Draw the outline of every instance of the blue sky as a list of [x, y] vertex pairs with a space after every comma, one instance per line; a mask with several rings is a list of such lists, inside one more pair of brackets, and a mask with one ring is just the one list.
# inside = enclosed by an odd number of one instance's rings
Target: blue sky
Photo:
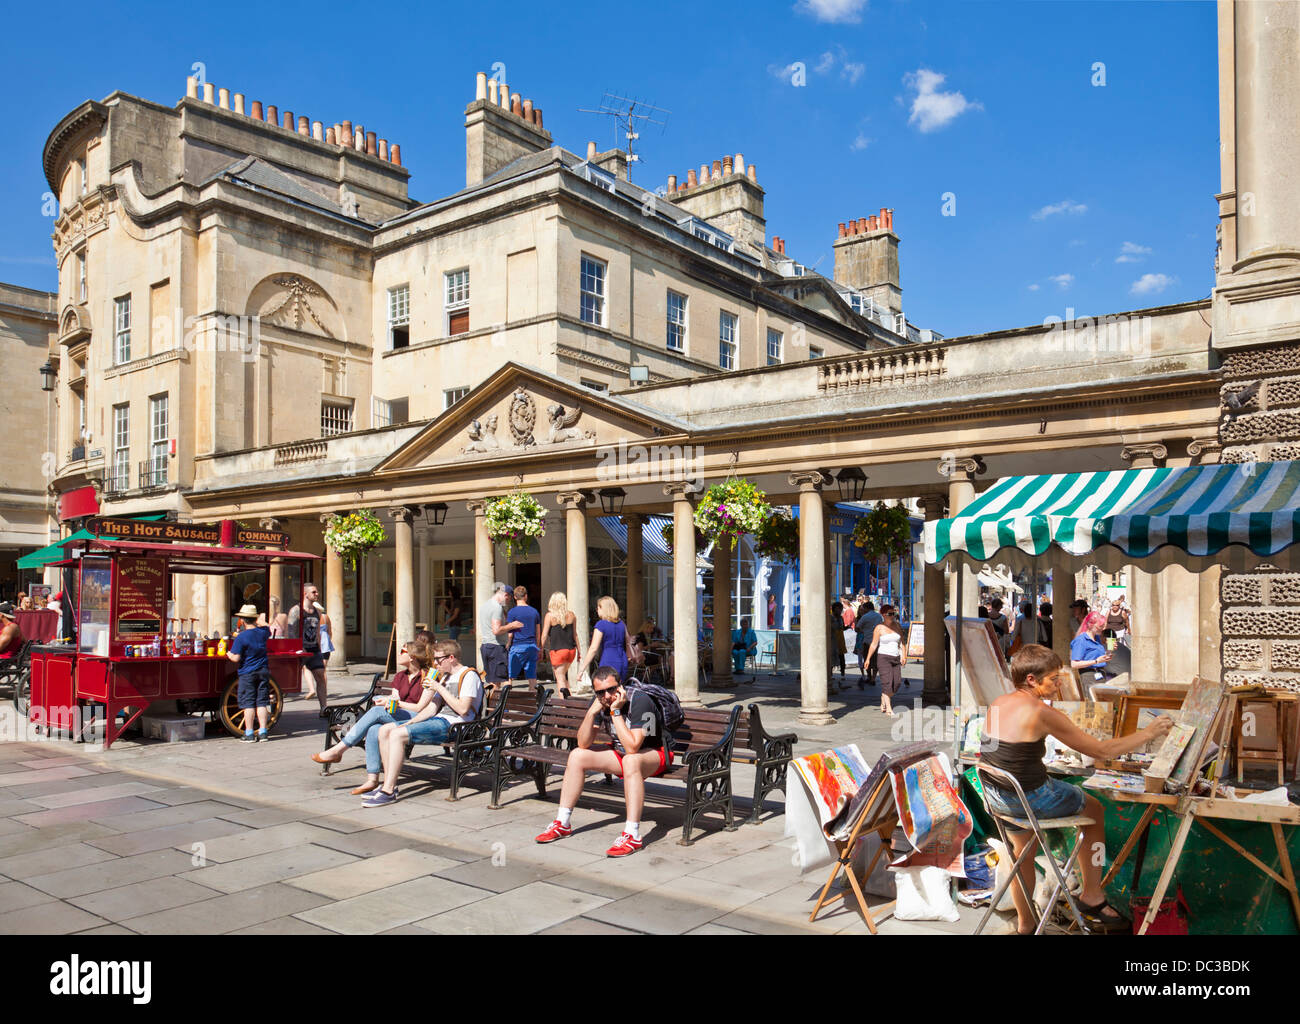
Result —
[[1211, 289], [1219, 176], [1215, 4], [980, 0], [808, 0], [660, 3], [625, 18], [619, 5], [516, 3], [357, 6], [326, 1], [309, 4], [64, 4], [57, 19], [85, 44], [57, 53], [48, 10], [29, 7], [9, 11], [9, 41], [27, 39], [0, 68], [10, 158], [0, 170], [0, 281], [53, 289], [52, 220], [41, 215], [41, 147], [54, 124], [78, 103], [120, 90], [170, 105], [180, 98], [193, 61], [202, 61], [209, 81], [328, 124], [350, 118], [401, 144], [414, 197], [428, 201], [464, 186], [463, 108], [473, 96], [474, 72], [503, 62], [511, 89], [534, 99], [557, 143], [581, 154], [589, 138], [606, 148], [616, 141], [610, 120], [578, 111], [598, 104], [605, 90], [643, 98], [671, 111], [665, 128], [647, 127], [633, 179], [651, 188], [727, 153], [743, 152], [766, 190], [768, 236], [781, 235], [794, 259], [829, 272], [837, 222], [894, 207], [905, 311], [911, 321], [951, 336], [1039, 323], [1049, 316], [1111, 312], [1206, 297]]

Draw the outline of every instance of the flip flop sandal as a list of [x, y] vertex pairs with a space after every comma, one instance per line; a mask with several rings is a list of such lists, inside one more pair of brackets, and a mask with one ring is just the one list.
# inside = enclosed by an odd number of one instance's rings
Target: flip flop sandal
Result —
[[[1076, 900], [1081, 914], [1091, 924], [1097, 924], [1107, 931], [1119, 929], [1127, 929], [1131, 922], [1116, 908], [1104, 899], [1100, 903], [1089, 905], [1084, 903], [1080, 900]], [[1107, 909], [1111, 910], [1115, 916], [1106, 916], [1103, 912]]]

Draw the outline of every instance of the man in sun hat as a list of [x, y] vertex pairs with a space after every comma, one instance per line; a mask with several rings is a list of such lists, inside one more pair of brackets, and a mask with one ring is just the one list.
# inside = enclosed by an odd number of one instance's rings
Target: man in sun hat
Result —
[[[254, 742], [268, 739], [270, 695], [267, 643], [270, 633], [269, 628], [258, 624], [259, 612], [253, 604], [245, 604], [238, 610], [239, 629], [226, 657], [237, 665], [238, 677], [237, 695], [239, 707], [243, 710], [244, 726], [243, 742]], [[258, 726], [256, 735], [253, 728], [255, 718]]]

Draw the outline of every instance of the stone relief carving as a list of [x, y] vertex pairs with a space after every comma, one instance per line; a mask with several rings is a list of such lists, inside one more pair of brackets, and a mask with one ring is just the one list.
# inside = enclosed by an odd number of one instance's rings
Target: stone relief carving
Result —
[[511, 400], [508, 416], [509, 425], [516, 447], [531, 447], [537, 443], [532, 432], [536, 422], [536, 407], [530, 395], [521, 388], [515, 391]]
[[274, 284], [285, 289], [287, 293], [281, 303], [264, 315], [267, 320], [280, 323], [300, 331], [309, 319], [322, 334], [332, 338], [333, 334], [324, 324], [312, 308], [308, 299], [313, 296], [323, 297], [323, 292], [308, 282], [296, 276], [274, 278]]
[[576, 424], [581, 415], [581, 410], [578, 406], [568, 410], [560, 404], [550, 404], [547, 409], [550, 425], [548, 443], [558, 444], [573, 440], [594, 440], [596, 433], [576, 428]]
[[494, 413], [486, 418], [481, 425], [479, 420], [473, 420], [468, 429], [468, 435], [470, 442], [463, 450], [463, 454], [484, 453], [500, 450], [500, 444], [496, 434], [498, 426], [498, 415]]

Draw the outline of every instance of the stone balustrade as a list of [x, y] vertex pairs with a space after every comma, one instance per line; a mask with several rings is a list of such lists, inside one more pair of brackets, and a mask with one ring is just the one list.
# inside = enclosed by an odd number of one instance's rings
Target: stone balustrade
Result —
[[913, 347], [828, 361], [818, 366], [818, 391], [829, 392], [877, 387], [898, 387], [932, 382], [946, 373], [944, 348], [936, 346], [920, 348]]

